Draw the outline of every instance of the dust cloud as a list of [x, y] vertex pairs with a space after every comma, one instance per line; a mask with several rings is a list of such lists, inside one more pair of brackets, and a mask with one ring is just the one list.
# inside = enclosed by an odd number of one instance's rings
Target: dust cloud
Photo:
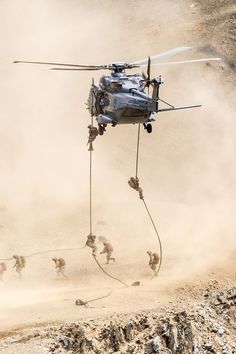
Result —
[[[119, 60], [129, 62], [182, 45], [200, 46], [195, 28], [198, 14], [190, 9], [191, 1], [136, 0], [128, 1], [52, 1], [0, 1], [1, 75], [0, 163], [1, 182], [0, 240], [1, 258], [7, 258], [14, 253], [27, 254], [44, 249], [83, 246], [89, 223], [89, 157], [86, 146], [89, 115], [85, 105], [92, 76], [90, 72], [53, 72], [43, 66], [13, 65], [12, 60], [32, 60], [89, 64], [104, 64]], [[161, 91], [161, 98], [176, 105], [202, 103], [203, 107], [198, 109], [160, 114], [151, 135], [142, 132], [140, 158], [140, 178], [146, 200], [158, 227], [162, 239], [164, 252], [163, 273], [168, 281], [176, 277], [183, 277], [206, 270], [215, 265], [223, 264], [235, 248], [235, 140], [236, 132], [233, 96], [229, 84], [225, 86], [219, 72], [223, 64], [196, 64], [187, 66], [165, 67], [160, 70], [152, 68], [152, 75], [162, 74], [166, 82]], [[95, 141], [93, 185], [94, 199], [94, 233], [105, 236], [113, 242], [117, 256], [117, 272], [124, 276], [129, 265], [128, 277], [148, 275], [146, 249], [157, 249], [157, 241], [149, 220], [142, 205], [134, 191], [128, 188], [127, 180], [135, 173], [136, 126], [119, 126], [115, 128], [109, 127], [106, 134]], [[54, 271], [49, 256], [30, 259], [23, 284], [19, 285], [10, 263], [3, 288], [5, 299], [13, 290], [28, 291], [28, 298], [32, 300], [31, 286], [43, 288], [45, 283], [50, 291], [50, 286], [70, 289], [75, 285], [59, 285], [54, 282]], [[77, 285], [77, 276], [84, 286], [110, 283], [94, 273], [95, 265], [87, 258], [88, 252], [83, 251], [62, 254], [68, 261], [68, 269]], [[200, 52], [194, 51], [174, 58], [193, 58], [207, 56]], [[94, 74], [95, 82], [100, 78], [101, 72]]]

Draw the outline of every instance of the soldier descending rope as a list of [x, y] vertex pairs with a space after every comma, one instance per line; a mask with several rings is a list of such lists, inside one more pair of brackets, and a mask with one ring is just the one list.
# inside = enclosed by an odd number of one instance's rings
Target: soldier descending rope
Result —
[[143, 190], [142, 189], [139, 185], [139, 181], [138, 177], [131, 177], [129, 181], [128, 180], [128, 184], [131, 185], [129, 186], [139, 192], [139, 198], [142, 199], [144, 198], [143, 194]]
[[157, 266], [159, 262], [160, 258], [158, 254], [156, 253], [150, 252], [152, 251], [147, 251], [147, 253], [149, 256], [149, 265], [152, 270], [153, 270], [154, 274], [154, 276], [157, 276]]
[[96, 138], [98, 135], [98, 130], [97, 128], [92, 126], [93, 125], [89, 125], [88, 127], [89, 131], [88, 143], [86, 144], [90, 146], [89, 147], [88, 151], [92, 151], [94, 150], [93, 147], [92, 143]]
[[97, 247], [96, 246], [96, 236], [91, 234], [91, 233], [87, 236], [87, 240], [85, 245], [91, 248], [92, 250], [92, 255], [95, 256], [96, 256]]

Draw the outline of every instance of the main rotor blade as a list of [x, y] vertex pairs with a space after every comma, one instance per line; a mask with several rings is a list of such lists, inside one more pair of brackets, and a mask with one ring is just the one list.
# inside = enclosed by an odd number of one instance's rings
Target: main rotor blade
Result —
[[43, 62], [39, 61], [15, 61], [12, 63], [19, 63], [34, 64], [51, 65], [65, 66], [76, 67], [93, 68], [102, 68], [105, 66], [101, 65], [84, 65], [76, 64], [60, 63]]
[[91, 68], [87, 67], [89, 68], [52, 68], [49, 70], [65, 71], [92, 71], [101, 70], [105, 68]]
[[[152, 64], [152, 66], [156, 66], [157, 68], [157, 66], [172, 65], [185, 64], [199, 62], [217, 61], [223, 60], [220, 58], [205, 58], [203, 59], [198, 59], [190, 60], [180, 61], [166, 62], [154, 64]], [[149, 64], [144, 64], [146, 65], [140, 65], [141, 67], [145, 67]]]
[[[162, 58], [171, 56], [188, 50], [192, 48], [190, 47], [177, 47], [177, 48], [164, 52], [161, 53], [156, 55], [151, 56], [150, 58], [153, 62], [153, 60], [158, 60]], [[134, 62], [133, 64], [146, 64], [148, 62], [148, 58], [144, 58], [146, 59], [139, 60]]]

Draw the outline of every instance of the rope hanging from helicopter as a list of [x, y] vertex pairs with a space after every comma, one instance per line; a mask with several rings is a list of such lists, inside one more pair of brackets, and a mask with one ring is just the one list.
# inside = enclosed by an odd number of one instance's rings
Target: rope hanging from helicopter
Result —
[[[69, 251], [80, 250], [85, 248], [85, 246], [81, 246], [83, 247], [76, 247], [66, 248], [52, 249], [41, 251], [35, 252], [28, 255], [24, 256], [26, 258], [34, 257], [35, 256], [49, 253], [65, 251]], [[0, 259], [0, 261], [9, 261], [13, 260], [13, 257], [9, 258], [6, 258]]]
[[[90, 154], [89, 163], [89, 181], [90, 179], [89, 188], [90, 199], [89, 206], [90, 212], [89, 223], [90, 235], [93, 235], [93, 230], [92, 225], [93, 227], [92, 216], [93, 216], [92, 213], [92, 161], [93, 163], [92, 156], [93, 149], [92, 145], [90, 145], [89, 150]], [[100, 268], [103, 273], [112, 279], [113, 279], [121, 283], [127, 287], [129, 286], [128, 284], [117, 278], [108, 273], [102, 266], [93, 252], [92, 255], [99, 268]], [[91, 126], [90, 129], [93, 129], [93, 117], [94, 115], [92, 110], [91, 115], [91, 123], [90, 121]], [[94, 80], [92, 80], [92, 85], [94, 85]], [[94, 99], [93, 94], [92, 96], [92, 100]], [[93, 106], [93, 102], [92, 101], [92, 106]]]
[[[158, 231], [153, 218], [146, 203], [143, 195], [141, 194], [140, 200], [141, 199], [147, 212], [154, 229], [156, 235], [158, 239], [160, 255], [160, 259], [157, 271], [157, 275], [159, 273], [160, 269], [161, 269], [163, 256], [162, 245], [161, 239]], [[140, 138], [140, 122], [138, 125], [137, 148], [136, 149], [136, 155], [135, 174], [135, 180], [136, 180], [138, 184], [138, 189], [139, 187], [138, 169], [139, 165], [139, 156]]]

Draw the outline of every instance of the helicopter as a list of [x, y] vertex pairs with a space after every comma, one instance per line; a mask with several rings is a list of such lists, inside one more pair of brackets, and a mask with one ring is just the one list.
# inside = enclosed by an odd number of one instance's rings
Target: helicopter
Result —
[[[106, 70], [111, 71], [110, 75], [101, 77], [98, 85], [94, 85], [94, 78], [91, 86], [87, 103], [87, 107], [92, 117], [95, 116], [98, 126], [98, 134], [103, 135], [106, 130], [107, 125], [115, 126], [121, 124], [143, 124], [144, 128], [148, 133], [152, 133], [152, 124], [156, 119], [156, 114], [162, 112], [187, 109], [202, 107], [198, 104], [185, 106], [175, 106], [161, 99], [159, 95], [160, 87], [164, 82], [161, 75], [151, 78], [151, 66], [173, 65], [221, 60], [221, 58], [213, 58], [186, 60], [156, 63], [160, 59], [168, 57], [190, 50], [193, 47], [179, 47], [130, 63], [119, 61], [104, 65], [90, 65], [59, 63], [55, 63], [36, 61], [14, 61], [14, 63], [43, 64], [53, 66], [50, 70], [85, 71], [89, 71]], [[147, 68], [147, 74], [126, 74], [126, 70], [137, 68]], [[159, 108], [160, 101], [166, 108]], [[151, 86], [152, 93], [149, 92]]]

